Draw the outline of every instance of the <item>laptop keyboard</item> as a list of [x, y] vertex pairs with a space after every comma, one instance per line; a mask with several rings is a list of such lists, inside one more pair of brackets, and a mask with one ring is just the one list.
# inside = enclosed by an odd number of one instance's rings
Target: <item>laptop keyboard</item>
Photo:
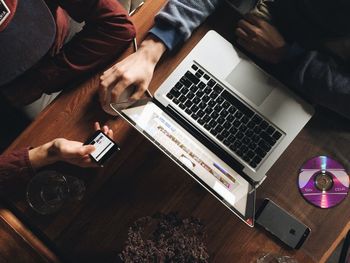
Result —
[[253, 168], [256, 168], [268, 154], [282, 136], [281, 132], [271, 125], [261, 116], [234, 96], [211, 76], [194, 63], [191, 67], [169, 92], [166, 96], [192, 119], [209, 132], [218, 140], [242, 159]]

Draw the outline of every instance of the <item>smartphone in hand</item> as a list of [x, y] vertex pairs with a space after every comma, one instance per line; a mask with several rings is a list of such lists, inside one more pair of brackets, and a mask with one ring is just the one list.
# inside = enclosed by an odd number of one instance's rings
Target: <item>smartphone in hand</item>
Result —
[[84, 143], [85, 145], [89, 144], [95, 146], [95, 151], [94, 151], [90, 154], [90, 158], [95, 162], [101, 166], [102, 166], [105, 161], [110, 158], [113, 154], [114, 153], [120, 150], [120, 147], [110, 138], [100, 130], [98, 130]]

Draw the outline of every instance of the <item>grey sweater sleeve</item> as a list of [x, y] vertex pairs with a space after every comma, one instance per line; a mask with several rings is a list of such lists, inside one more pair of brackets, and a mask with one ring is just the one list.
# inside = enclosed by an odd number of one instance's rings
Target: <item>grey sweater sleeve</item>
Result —
[[222, 0], [170, 0], [160, 12], [159, 12], [155, 18], [155, 25], [150, 32], [164, 42], [168, 49], [173, 49], [177, 44], [181, 43], [189, 38], [195, 28], [196, 28], [211, 14]]

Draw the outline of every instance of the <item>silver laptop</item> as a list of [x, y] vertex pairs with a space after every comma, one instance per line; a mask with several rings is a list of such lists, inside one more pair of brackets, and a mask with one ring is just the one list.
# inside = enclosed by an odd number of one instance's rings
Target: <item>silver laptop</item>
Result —
[[255, 187], [265, 178], [265, 174], [312, 116], [313, 108], [291, 92], [279, 82], [266, 73], [240, 52], [230, 43], [214, 31], [209, 31], [163, 83], [157, 90], [152, 100], [143, 100], [124, 110], [119, 104], [110, 104], [116, 111], [221, 201], [249, 225], [253, 226], [254, 216]]
[[[230, 43], [214, 31], [209, 31], [175, 70], [156, 91], [155, 97], [164, 107], [169, 109], [189, 123], [220, 148], [244, 167], [243, 172], [256, 182], [261, 181], [269, 169], [308, 121], [313, 113], [312, 107], [294, 94], [279, 82], [261, 69], [248, 58], [241, 53]], [[187, 92], [185, 89], [190, 85]]]

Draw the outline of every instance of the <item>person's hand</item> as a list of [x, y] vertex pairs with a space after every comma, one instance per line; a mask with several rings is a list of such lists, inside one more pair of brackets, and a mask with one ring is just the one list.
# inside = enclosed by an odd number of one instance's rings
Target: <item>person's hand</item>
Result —
[[282, 36], [276, 28], [266, 21], [254, 15], [249, 15], [244, 19], [240, 20], [237, 27], [235, 31], [237, 38], [238, 36], [237, 42], [244, 48], [259, 58], [267, 62], [272, 63], [279, 63], [283, 59], [286, 54], [286, 42]]
[[48, 151], [48, 158], [52, 160], [53, 162], [58, 161], [62, 161], [83, 167], [93, 167], [97, 164], [92, 161], [89, 156], [96, 148], [92, 145], [83, 145], [83, 143], [75, 141], [71, 141], [63, 138], [57, 138], [52, 141], [52, 144]]
[[[155, 67], [163, 53], [166, 51], [165, 45], [159, 40], [149, 35], [142, 43], [138, 51], [132, 54], [120, 62], [114, 65], [106, 71], [103, 74], [100, 78], [100, 82], [99, 95], [102, 106], [107, 105], [111, 102], [117, 102], [119, 97], [126, 88], [136, 88], [130, 99], [140, 99], [146, 90], [147, 90], [152, 78]], [[108, 100], [110, 95], [110, 101]]]
[[[89, 156], [96, 148], [92, 145], [83, 145], [83, 143], [75, 141], [71, 141], [63, 138], [57, 138], [52, 141], [33, 149], [29, 150], [29, 159], [34, 169], [60, 161], [67, 162], [78, 166], [85, 167], [97, 167], [97, 164], [92, 161]], [[102, 130], [105, 134], [111, 138], [113, 138], [113, 131], [106, 125], [101, 128], [99, 123], [97, 121], [95, 124], [95, 130]]]

